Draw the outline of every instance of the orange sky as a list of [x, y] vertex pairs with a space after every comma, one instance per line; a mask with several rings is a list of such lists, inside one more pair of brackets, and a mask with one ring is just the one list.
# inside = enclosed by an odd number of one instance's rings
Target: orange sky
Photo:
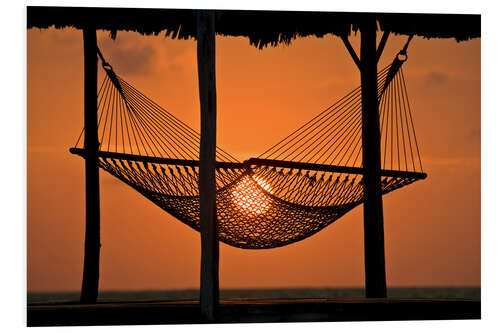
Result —
[[[480, 39], [459, 43], [452, 40], [427, 40], [415, 37], [410, 46], [405, 72], [424, 169], [429, 174], [427, 179], [384, 196], [387, 272], [388, 286], [456, 286], [480, 284]], [[80, 290], [83, 261], [84, 219], [84, 162], [69, 152], [83, 126], [83, 46], [81, 30], [42, 30], [27, 31], [27, 154], [27, 239], [28, 291]], [[242, 160], [259, 154], [359, 84], [359, 73], [339, 38], [329, 36], [320, 39], [312, 38], [297, 39], [289, 46], [257, 50], [243, 38], [217, 37], [218, 145]], [[101, 172], [101, 290], [195, 288], [199, 287], [200, 235], [173, 218], [127, 186]], [[303, 241], [282, 248], [267, 250], [242, 250], [221, 244], [220, 265], [220, 288], [325, 286], [329, 287], [364, 286], [362, 208], [358, 207], [319, 233]], [[197, 87], [196, 42], [142, 36], [135, 33], [119, 33], [115, 42], [105, 33], [98, 33], [98, 40], [105, 56], [120, 76], [195, 129], [199, 129], [199, 107]], [[379, 65], [388, 64], [406, 40], [392, 35]], [[358, 46], [359, 40], [354, 37], [352, 43]]]

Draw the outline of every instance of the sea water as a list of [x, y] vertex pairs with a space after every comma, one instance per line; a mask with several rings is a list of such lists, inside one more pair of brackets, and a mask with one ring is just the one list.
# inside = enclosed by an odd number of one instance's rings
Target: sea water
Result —
[[[324, 299], [347, 298], [364, 298], [364, 288], [282, 288], [280, 289], [221, 289], [220, 296], [221, 300], [228, 299]], [[180, 301], [199, 300], [199, 289], [186, 289], [184, 290], [116, 291], [99, 291], [98, 302], [133, 302], [156, 301]], [[388, 298], [405, 298], [409, 299], [416, 298], [453, 299], [480, 299], [481, 290], [480, 287], [404, 287], [400, 288], [388, 288]], [[27, 304], [36, 304], [74, 303], [79, 301], [80, 293], [77, 291], [73, 292], [31, 292], [27, 294]]]

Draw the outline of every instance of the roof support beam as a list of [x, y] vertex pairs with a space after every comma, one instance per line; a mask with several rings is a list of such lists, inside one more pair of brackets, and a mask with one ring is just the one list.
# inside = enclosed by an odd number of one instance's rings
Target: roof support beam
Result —
[[216, 157], [216, 87], [215, 64], [215, 10], [198, 10], [197, 15], [197, 53], [199, 90], [201, 121], [200, 162], [199, 177], [200, 213], [201, 252], [200, 303], [202, 318], [207, 322], [215, 322], [217, 317], [219, 298], [219, 244], [217, 234], [215, 161]]
[[379, 114], [377, 92], [377, 67], [376, 20], [374, 16], [361, 26], [361, 45], [360, 49], [361, 59], [362, 112], [362, 150], [364, 174], [363, 189], [364, 201], [363, 205], [364, 233], [365, 277], [365, 292], [367, 298], [387, 298], [385, 262], [383, 214], [381, 183], [379, 175], [381, 167], [380, 134]]
[[84, 261], [82, 285], [80, 300], [81, 303], [96, 303], [98, 295], [99, 271], [100, 249], [100, 207], [99, 184], [98, 149], [97, 92], [97, 74], [96, 31], [95, 27], [88, 26], [83, 29], [84, 55], [84, 122], [85, 126], [84, 149], [86, 153], [85, 166], [85, 228]]
[[376, 60], [378, 64], [378, 62], [382, 54], [389, 36], [390, 32], [388, 30], [386, 31], [385, 31], [378, 46], [376, 53]]
[[347, 35], [342, 35], [341, 38], [346, 48], [354, 61], [358, 68], [359, 69], [361, 70], [361, 65], [360, 60], [357, 55], [349, 41]]

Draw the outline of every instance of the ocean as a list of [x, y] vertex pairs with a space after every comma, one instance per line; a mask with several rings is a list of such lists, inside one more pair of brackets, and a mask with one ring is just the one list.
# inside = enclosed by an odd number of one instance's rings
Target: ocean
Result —
[[[364, 288], [281, 288], [279, 289], [221, 289], [220, 296], [221, 300], [228, 299], [306, 299], [310, 298], [319, 299], [350, 298], [364, 298]], [[184, 290], [157, 290], [135, 291], [99, 291], [98, 302], [133, 302], [156, 301], [199, 300], [199, 289], [186, 289]], [[399, 288], [388, 288], [388, 298], [417, 298], [452, 299], [481, 299], [481, 287], [401, 287]], [[29, 305], [34, 304], [46, 304], [69, 303], [78, 302], [80, 295], [79, 290], [74, 292], [29, 292], [27, 295], [27, 302]]]

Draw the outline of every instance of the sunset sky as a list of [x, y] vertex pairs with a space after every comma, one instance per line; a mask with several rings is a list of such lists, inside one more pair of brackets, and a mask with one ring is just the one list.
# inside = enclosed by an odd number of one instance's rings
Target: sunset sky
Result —
[[[452, 39], [429, 40], [415, 37], [410, 45], [405, 69], [406, 79], [424, 170], [428, 175], [427, 179], [384, 196], [387, 278], [388, 286], [480, 286], [480, 161], [480, 88], [480, 39], [458, 43]], [[27, 33], [27, 260], [28, 291], [78, 291], [81, 285], [84, 233], [84, 161], [67, 150], [74, 145], [83, 125], [83, 32], [71, 29], [52, 30], [31, 29]], [[258, 50], [244, 38], [217, 37], [216, 65], [218, 108], [218, 145], [242, 160], [256, 156], [359, 84], [359, 73], [339, 38], [329, 35], [323, 38], [299, 38], [290, 45]], [[199, 288], [200, 235], [169, 215], [127, 186], [101, 171], [101, 290], [116, 290]], [[284, 287], [361, 287], [364, 283], [362, 207], [358, 207], [319, 233], [303, 241], [282, 248], [267, 250], [243, 250], [220, 244], [220, 288]], [[98, 32], [98, 42], [102, 51], [117, 73], [156, 102], [194, 128], [199, 129], [199, 107], [195, 40], [178, 40], [120, 32], [114, 42], [106, 32]], [[391, 35], [380, 63], [380, 68], [389, 63], [406, 41], [405, 37]], [[350, 40], [357, 48], [360, 39], [353, 35]]]

